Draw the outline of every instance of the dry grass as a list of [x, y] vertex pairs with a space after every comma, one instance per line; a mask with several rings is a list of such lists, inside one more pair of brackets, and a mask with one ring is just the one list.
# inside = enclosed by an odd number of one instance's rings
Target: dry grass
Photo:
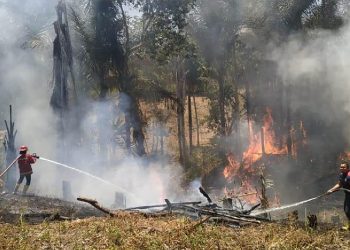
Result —
[[156, 218], [146, 218], [140, 214], [120, 213], [117, 218], [92, 218], [70, 222], [44, 223], [37, 225], [28, 225], [20, 221], [17, 225], [4, 224], [0, 225], [0, 249], [350, 249], [350, 233], [339, 231], [335, 229], [310, 230], [290, 225], [272, 224], [266, 224], [259, 226], [254, 226], [238, 229], [233, 229], [218, 225], [205, 225], [195, 226], [198, 222], [183, 218], [174, 217]]

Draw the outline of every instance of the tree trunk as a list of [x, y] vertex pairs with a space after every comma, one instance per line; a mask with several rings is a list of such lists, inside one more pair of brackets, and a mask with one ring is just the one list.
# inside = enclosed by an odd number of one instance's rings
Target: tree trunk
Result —
[[184, 166], [186, 166], [187, 161], [186, 160], [186, 148], [185, 133], [184, 110], [184, 98], [184, 94], [185, 90], [184, 89], [185, 81], [179, 77], [180, 73], [178, 68], [176, 74], [176, 84], [177, 104], [177, 115], [178, 135], [179, 151], [180, 159], [180, 163]]
[[189, 154], [191, 157], [192, 153], [193, 142], [192, 139], [193, 128], [192, 119], [192, 110], [191, 99], [191, 95], [189, 92], [188, 97], [188, 115], [189, 131]]
[[[10, 104], [9, 108], [10, 114], [10, 118], [9, 123], [5, 120], [6, 129], [7, 131], [7, 135], [5, 138], [6, 159], [6, 166], [9, 166], [17, 156], [15, 146], [15, 139], [17, 134], [17, 130], [15, 130], [15, 124], [13, 120], [12, 119], [12, 107]], [[16, 181], [16, 175], [17, 169], [14, 167], [10, 169], [9, 170], [6, 175], [6, 184], [5, 186], [7, 190], [11, 190], [14, 188]]]
[[239, 92], [237, 84], [237, 79], [235, 83], [235, 88], [234, 92], [235, 98], [234, 112], [233, 117], [234, 121], [234, 130], [236, 137], [235, 135], [236, 152], [238, 152], [240, 156], [241, 152], [241, 144], [240, 125], [240, 107]]
[[287, 86], [286, 89], [286, 95], [287, 109], [286, 120], [287, 138], [287, 149], [289, 158], [293, 157], [292, 156], [292, 130], [290, 106], [290, 94], [291, 96], [290, 90], [290, 86]]
[[199, 127], [199, 123], [197, 109], [196, 101], [195, 96], [193, 96], [193, 100], [195, 115], [196, 128], [197, 136], [197, 144], [198, 148], [200, 146]]
[[219, 133], [222, 137], [223, 136], [226, 134], [226, 127], [225, 108], [225, 104], [224, 85], [224, 80], [223, 76], [224, 70], [224, 66], [222, 65], [220, 70], [219, 73], [218, 81], [219, 87], [219, 101], [218, 99], [219, 107], [219, 111], [220, 125], [220, 129]]
[[[138, 104], [136, 99], [132, 96], [130, 94], [124, 93], [128, 96], [130, 101], [129, 105], [124, 112], [125, 116], [125, 121], [126, 137], [125, 142], [126, 140], [126, 146], [129, 152], [131, 152], [131, 136], [133, 137], [132, 138], [135, 143], [136, 148], [136, 152], [135, 152], [138, 156], [142, 156], [146, 154], [146, 151], [144, 145], [144, 134], [142, 128], [141, 112]], [[132, 135], [131, 132], [131, 128], [132, 130]]]
[[250, 130], [251, 116], [251, 93], [249, 79], [246, 79], [246, 85], [245, 83], [246, 89], [246, 109], [247, 115], [248, 131], [248, 138], [251, 138]]

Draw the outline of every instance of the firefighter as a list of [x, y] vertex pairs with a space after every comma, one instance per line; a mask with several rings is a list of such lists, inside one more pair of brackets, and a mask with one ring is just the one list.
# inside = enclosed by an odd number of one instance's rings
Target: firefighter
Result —
[[17, 192], [20, 186], [24, 179], [25, 177], [26, 179], [26, 184], [23, 188], [22, 194], [25, 195], [30, 185], [31, 181], [31, 176], [33, 172], [32, 169], [31, 164], [35, 163], [37, 158], [40, 158], [35, 154], [27, 154], [28, 148], [27, 146], [20, 146], [19, 151], [20, 155], [17, 161], [18, 161], [18, 165], [20, 174], [20, 176], [13, 192], [13, 194], [17, 194]]
[[349, 163], [344, 161], [340, 164], [340, 172], [338, 183], [333, 187], [327, 191], [327, 194], [330, 194], [339, 190], [340, 189], [344, 189], [345, 193], [344, 207], [344, 211], [346, 215], [347, 219], [347, 221], [343, 227], [341, 228], [344, 230], [350, 231], [350, 174]]

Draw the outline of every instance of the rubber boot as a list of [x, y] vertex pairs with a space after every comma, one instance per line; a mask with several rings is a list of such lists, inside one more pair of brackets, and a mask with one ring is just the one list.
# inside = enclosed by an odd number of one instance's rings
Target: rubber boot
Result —
[[16, 184], [15, 188], [14, 189], [13, 194], [17, 194], [17, 192], [20, 186], [20, 184]]
[[25, 185], [23, 188], [22, 195], [26, 195], [26, 193], [29, 187], [29, 185]]
[[346, 224], [345, 222], [345, 224], [342, 228], [342, 230], [349, 231], [350, 229], [350, 220], [348, 220]]

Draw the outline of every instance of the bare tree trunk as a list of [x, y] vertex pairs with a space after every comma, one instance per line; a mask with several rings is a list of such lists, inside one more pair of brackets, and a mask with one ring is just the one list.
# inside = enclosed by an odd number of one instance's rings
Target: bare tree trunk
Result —
[[160, 154], [163, 155], [164, 155], [164, 138], [163, 133], [160, 138]]
[[[137, 100], [131, 95], [124, 92], [124, 94], [126, 94], [130, 101], [129, 100], [129, 105], [124, 112], [125, 118], [125, 127], [126, 133], [125, 131], [126, 139], [125, 137], [126, 146], [129, 152], [132, 152], [131, 145], [131, 135], [135, 145], [136, 149], [135, 153], [139, 156], [142, 156], [146, 154], [146, 151], [144, 145], [144, 139], [145, 141], [144, 134], [142, 128], [142, 124], [141, 113]], [[131, 132], [131, 128], [132, 130], [132, 135]]]
[[265, 149], [265, 144], [264, 131], [264, 127], [261, 127], [260, 131], [261, 137], [261, 142], [262, 158], [264, 159], [266, 154]]
[[222, 65], [220, 70], [218, 79], [219, 89], [219, 101], [218, 99], [219, 106], [219, 110], [220, 126], [220, 130], [219, 132], [221, 136], [224, 136], [226, 133], [226, 127], [225, 108], [225, 103], [224, 86], [224, 82], [223, 75], [224, 71], [223, 67], [225, 67]]
[[251, 123], [250, 125], [251, 121], [251, 93], [249, 80], [246, 80], [246, 108], [247, 114], [248, 130], [248, 138], [251, 138], [250, 132], [250, 128], [249, 130]]
[[130, 130], [131, 128], [129, 114], [125, 112], [125, 140], [126, 148], [128, 151], [130, 155], [131, 153], [131, 134]]
[[101, 69], [100, 71], [99, 78], [100, 83], [99, 85], [100, 89], [99, 98], [101, 101], [104, 101], [106, 98], [108, 91], [108, 86], [106, 85], [105, 76], [105, 70]]
[[[66, 131], [69, 131], [73, 128], [79, 127], [79, 114], [77, 113], [71, 116], [68, 115], [69, 113], [70, 100], [77, 102], [77, 95], [75, 85], [75, 79], [73, 69], [73, 61], [72, 48], [69, 30], [68, 16], [65, 2], [64, 0], [60, 0], [56, 7], [57, 17], [57, 21], [54, 22], [54, 27], [56, 36], [53, 43], [53, 64], [54, 86], [50, 101], [51, 106], [59, 118], [57, 126], [58, 133], [60, 137], [57, 153], [62, 157], [67, 158], [69, 153], [68, 146], [76, 142], [79, 137], [79, 133], [73, 137], [66, 137]], [[69, 89], [69, 83], [73, 86], [73, 94]], [[70, 99], [70, 96], [75, 97]], [[69, 77], [71, 77], [69, 82]]]
[[179, 150], [180, 158], [180, 163], [184, 166], [186, 166], [187, 161], [186, 160], [186, 148], [185, 133], [184, 110], [184, 92], [185, 92], [184, 88], [185, 82], [183, 79], [179, 79], [181, 73], [179, 69], [177, 67], [176, 76], [176, 84], [177, 104], [177, 115], [178, 135]]
[[[9, 166], [13, 161], [16, 157], [15, 140], [17, 134], [17, 130], [15, 130], [15, 124], [12, 118], [12, 105], [10, 105], [9, 108], [10, 114], [10, 118], [9, 123], [5, 120], [6, 129], [7, 131], [7, 135], [5, 138], [6, 161], [6, 166]], [[14, 188], [16, 181], [16, 168], [12, 168], [7, 172], [6, 177], [6, 189], [11, 190]]]
[[188, 97], [188, 115], [189, 131], [189, 154], [191, 157], [192, 153], [193, 143], [192, 139], [193, 135], [192, 136], [193, 132], [193, 129], [192, 114], [191, 96], [191, 95], [189, 92]]
[[197, 109], [196, 101], [195, 96], [193, 96], [193, 100], [195, 115], [196, 128], [197, 136], [197, 145], [199, 148], [200, 144], [199, 128], [199, 123]]
[[289, 158], [293, 157], [292, 156], [292, 133], [291, 135], [292, 131], [291, 117], [290, 104], [290, 86], [287, 86], [286, 89], [286, 95], [287, 109], [286, 120], [287, 138], [287, 149]]
[[235, 136], [235, 144], [236, 152], [238, 152], [240, 156], [241, 152], [241, 144], [240, 125], [240, 103], [238, 87], [236, 81], [234, 91], [235, 98], [235, 102], [233, 114], [233, 118], [232, 116], [233, 121]]

